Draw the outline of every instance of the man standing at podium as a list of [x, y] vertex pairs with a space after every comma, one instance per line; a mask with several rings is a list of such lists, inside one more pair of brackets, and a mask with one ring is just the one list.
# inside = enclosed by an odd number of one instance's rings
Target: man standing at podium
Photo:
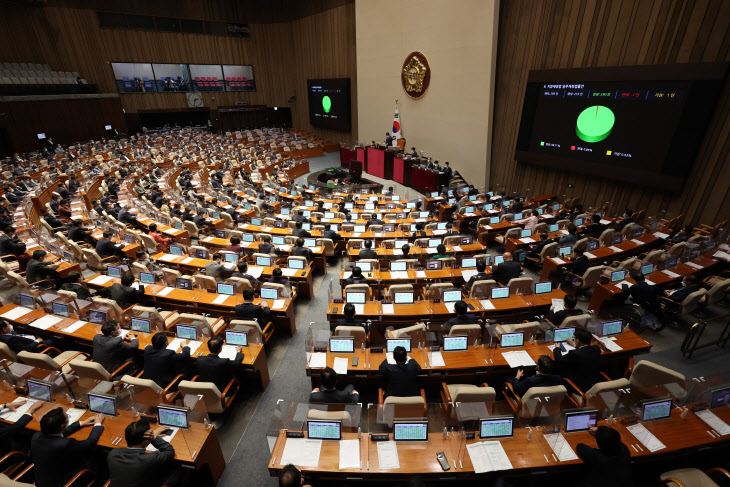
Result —
[[393, 145], [393, 141], [395, 138], [391, 136], [389, 132], [386, 132], [385, 144], [387, 148]]

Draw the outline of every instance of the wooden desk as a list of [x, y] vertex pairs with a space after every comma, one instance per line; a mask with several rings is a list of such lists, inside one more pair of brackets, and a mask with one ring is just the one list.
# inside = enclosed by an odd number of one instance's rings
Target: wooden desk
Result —
[[[433, 252], [429, 252], [430, 249], [412, 246], [408, 256], [404, 256], [401, 249], [389, 249], [379, 248], [375, 249], [380, 259], [418, 259], [422, 262], [429, 260], [430, 256], [436, 255], [435, 248], [433, 248]], [[452, 246], [450, 245], [446, 246], [446, 253], [454, 257], [479, 254], [480, 253], [487, 253], [488, 249], [483, 245], [479, 243], [468, 244], [470, 245]], [[353, 262], [359, 260], [359, 255], [360, 249], [350, 248], [348, 252], [349, 261]]]

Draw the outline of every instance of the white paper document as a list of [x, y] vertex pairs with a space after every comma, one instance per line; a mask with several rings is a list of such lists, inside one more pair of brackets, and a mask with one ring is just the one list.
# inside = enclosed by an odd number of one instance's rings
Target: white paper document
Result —
[[500, 470], [511, 470], [513, 467], [504, 449], [499, 441], [486, 441], [482, 442], [478, 442], [465, 446], [468, 452], [473, 466], [476, 473], [481, 473]]
[[[174, 437], [179, 430], [179, 428], [173, 427], [169, 429], [173, 430], [169, 433], [169, 434], [161, 436], [160, 437], [164, 440], [169, 443]], [[156, 451], [157, 449], [151, 444], [147, 446], [146, 450], [149, 451]]]
[[219, 355], [220, 358], [224, 358], [230, 360], [234, 360], [236, 356], [237, 352], [237, 347], [236, 347], [232, 345], [224, 345]]
[[439, 351], [433, 351], [430, 358], [430, 363], [431, 367], [445, 367], [445, 362], [442, 353]]
[[104, 275], [100, 275], [89, 281], [90, 284], [97, 285], [104, 285], [109, 282], [114, 280], [114, 278], [109, 276]]
[[[393, 356], [393, 353], [391, 352], [386, 352], [386, 359], [389, 365], [390, 364], [396, 364], [396, 362]], [[409, 356], [407, 356], [406, 363], [408, 363], [412, 358]]]
[[492, 310], [496, 309], [491, 300], [487, 299], [483, 299], [479, 301], [482, 307], [486, 310]]
[[601, 219], [599, 223], [602, 225], [607, 225], [611, 223], [611, 221], [609, 220]]
[[685, 264], [699, 270], [704, 269], [704, 267], [703, 266], [693, 262], [688, 261]]
[[596, 255], [593, 254], [589, 252], [585, 252], [584, 255], [589, 259], [595, 259], [597, 258]]
[[392, 304], [382, 304], [382, 313], [385, 314], [394, 314], [394, 305]]
[[285, 300], [283, 299], [275, 299], [272, 304], [271, 309], [283, 309], [285, 306]]
[[618, 253], [623, 252], [623, 250], [615, 246], [611, 246], [608, 248], [614, 252]]
[[425, 278], [427, 278], [425, 271], [421, 270], [417, 270], [416, 273], [416, 278], [420, 279]]
[[468, 282], [472, 277], [478, 274], [478, 271], [475, 269], [467, 269], [461, 271], [461, 274], [464, 280]]
[[578, 458], [573, 449], [561, 433], [544, 434], [544, 437], [555, 454], [559, 461], [565, 461], [576, 460]]
[[322, 440], [314, 440], [302, 438], [287, 438], [280, 462], [280, 465], [292, 464], [301, 467], [317, 467], [319, 463], [320, 453], [321, 452]]
[[333, 368], [337, 374], [342, 375], [347, 375], [348, 367], [348, 362], [349, 362], [347, 358], [339, 357], [334, 357], [334, 364]]
[[602, 343], [609, 351], [613, 352], [622, 350], [623, 348], [614, 341], [612, 340], [608, 337], [596, 337], [596, 339]]
[[175, 255], [169, 254], [165, 254], [160, 257], [157, 258], [157, 260], [168, 262], [173, 261], [176, 257]]
[[165, 296], [175, 289], [174, 287], [165, 287], [164, 289], [160, 290], [157, 294], [157, 296]]
[[166, 348], [167, 350], [171, 350], [175, 352], [177, 352], [180, 348], [185, 340], [180, 338], [175, 338], [170, 342]]
[[51, 315], [48, 315], [36, 320], [29, 325], [41, 329], [46, 330], [53, 326], [64, 319], [64, 318]]
[[33, 399], [26, 399], [26, 403], [21, 406], [16, 408], [16, 412], [12, 412], [10, 409], [6, 409], [0, 412], [0, 418], [6, 421], [14, 423], [18, 421], [23, 415], [27, 413], [28, 409], [37, 401]]
[[187, 264], [193, 261], [195, 259], [192, 257], [187, 257], [180, 262], [182, 264]]
[[326, 368], [326, 357], [327, 359], [326, 353], [316, 352], [311, 355], [309, 362], [309, 366], [311, 369], [318, 368]]
[[521, 243], [525, 244], [534, 243], [535, 241], [533, 238], [529, 237], [525, 237], [519, 239]]
[[[282, 268], [281, 267], [282, 275], [283, 275], [287, 277], [293, 277], [298, 271], [298, 269]], [[346, 276], [345, 279], [347, 278]]]
[[730, 426], [721, 419], [715, 415], [712, 411], [708, 410], [702, 410], [695, 413], [701, 419], [709, 426], [715, 431], [722, 436], [730, 435]]
[[425, 250], [427, 254], [436, 254], [437, 252], [437, 248], [431, 247], [427, 248]]
[[1, 315], [2, 318], [10, 320], [15, 320], [33, 311], [31, 309], [19, 306], [20, 307], [13, 308], [12, 310], [8, 311]]
[[461, 252], [462, 250], [462, 248], [461, 247], [457, 245], [458, 246], [453, 246], [453, 251], [457, 252]]
[[717, 251], [712, 257], [716, 259], [721, 259], [726, 261], [730, 260], [730, 254], [727, 253], [723, 251]]
[[680, 277], [680, 275], [674, 272], [665, 269], [665, 270], [660, 271], [673, 279], [676, 278]]
[[567, 264], [565, 263], [567, 262], [562, 259], [553, 257], [552, 260], [559, 265], [562, 265]]
[[339, 443], [339, 470], [354, 468], [361, 468], [360, 457], [360, 442], [356, 439], [352, 439], [350, 440], [341, 440]]
[[379, 465], [380, 470], [400, 469], [400, 467], [396, 441], [385, 441], [383, 442], [378, 442], [377, 445]]
[[212, 303], [215, 304], [223, 304], [230, 296], [224, 294], [220, 294], [214, 299]]
[[210, 236], [201, 239], [201, 241], [206, 242], [210, 242], [214, 240], [214, 237]]
[[265, 267], [255, 266], [249, 266], [248, 269], [248, 274], [257, 279], [262, 275], [264, 268]]
[[77, 331], [82, 327], [88, 323], [88, 322], [80, 320], [76, 322], [67, 327], [63, 330], [66, 333], [73, 333]]
[[651, 453], [665, 448], [667, 447], [660, 441], [649, 431], [646, 428], [642, 423], [638, 423], [625, 428], [629, 430]]
[[163, 230], [163, 233], [170, 234], [168, 235], [173, 235], [177, 233], [178, 231], [177, 229], [173, 228], [169, 228], [165, 230]]
[[631, 242], [635, 243], [637, 245], [642, 245], [645, 243], [640, 240], [636, 239], [632, 239]]
[[562, 299], [552, 299], [551, 302], [552, 307], [554, 312], [560, 311], [564, 309], [564, 300]]
[[288, 252], [291, 250], [292, 246], [287, 244], [283, 244], [277, 246], [278, 249], [284, 251], [284, 252]]
[[83, 409], [71, 408], [66, 411], [66, 414], [68, 418], [68, 424], [71, 424], [79, 420], [87, 410]]
[[390, 274], [391, 279], [408, 279], [408, 272], [406, 271], [391, 271]]
[[660, 232], [655, 232], [653, 235], [658, 238], [663, 239], [665, 239], [669, 237], [669, 234], [664, 233]]
[[623, 289], [623, 285], [625, 285], [629, 287], [630, 288], [634, 284], [628, 281], [624, 280], [620, 282], [614, 285], [618, 290], [622, 290]]
[[536, 366], [536, 364], [527, 352], [521, 349], [520, 351], [502, 352], [502, 354], [505, 359], [510, 367], [514, 368]]
[[354, 304], [356, 312], [356, 314], [360, 315], [364, 314], [364, 304]]
[[444, 306], [446, 306], [446, 309], [449, 310], [449, 313], [454, 313], [454, 305], [457, 303], [451, 302], [449, 303], [444, 303]]

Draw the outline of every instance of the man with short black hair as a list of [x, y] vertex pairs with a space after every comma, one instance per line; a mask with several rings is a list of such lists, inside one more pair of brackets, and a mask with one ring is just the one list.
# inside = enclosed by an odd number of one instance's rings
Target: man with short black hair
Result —
[[[587, 391], [594, 385], [601, 380], [599, 373], [601, 356], [601, 351], [599, 347], [595, 345], [591, 345], [592, 337], [591, 333], [585, 329], [581, 328], [576, 328], [574, 335], [574, 340], [569, 338], [565, 341], [576, 349], [564, 353], [562, 347], [555, 347], [553, 351], [556, 363], [564, 368], [562, 375], [570, 380], [580, 388], [583, 392]], [[572, 392], [572, 386], [568, 385], [569, 392]]]
[[304, 479], [301, 472], [292, 464], [288, 464], [283, 468], [280, 476], [279, 477], [279, 487], [312, 487], [308, 484], [304, 484]]
[[475, 282], [483, 280], [488, 280], [492, 279], [492, 275], [486, 273], [486, 261], [482, 259], [477, 259], [476, 266], [477, 274], [476, 274], [470, 278], [466, 285], [466, 291], [469, 292]]
[[[174, 465], [173, 460], [175, 453], [174, 447], [163, 438], [163, 433], [170, 428], [166, 426], [159, 426], [153, 430], [145, 419], [128, 424], [124, 431], [126, 447], [113, 448], [107, 458], [110, 477], [110, 487], [156, 487], [161, 485], [176, 486], [181, 484], [181, 477]], [[146, 451], [149, 445], [155, 447], [151, 452]]]
[[413, 358], [409, 359], [405, 348], [401, 346], [397, 346], [393, 352], [393, 358], [396, 364], [390, 364], [387, 359], [382, 362], [379, 367], [379, 371], [385, 377], [385, 383], [384, 392], [386, 397], [391, 396], [396, 396], [403, 397], [420, 395], [420, 389], [418, 385], [417, 378], [421, 371], [420, 365]]
[[248, 280], [250, 284], [253, 288], [258, 288], [261, 282], [252, 275], [248, 273], [248, 263], [244, 259], [240, 259], [237, 264], [237, 271], [233, 273], [231, 277], [243, 278]]
[[368, 279], [363, 275], [360, 266], [354, 266], [351, 271], [351, 276], [346, 279], [345, 283], [346, 285], [367, 283]]
[[28, 263], [26, 269], [26, 281], [31, 284], [46, 279], [54, 280], [58, 278], [55, 272], [59, 267], [59, 265], [53, 265], [50, 263], [43, 261], [47, 255], [46, 251], [39, 249], [33, 252], [32, 258]]
[[61, 285], [60, 289], [62, 290], [74, 292], [77, 294], [77, 298], [86, 300], [90, 300], [92, 298], [92, 294], [87, 288], [80, 284], [81, 275], [79, 271], [70, 271], [66, 278], [66, 282]]
[[591, 432], [595, 436], [598, 450], [580, 442], [576, 447], [576, 453], [583, 461], [587, 467], [581, 487], [612, 487], [616, 486], [627, 487], [633, 487], [632, 464], [630, 450], [622, 443], [620, 434], [615, 430], [606, 426], [590, 427]]
[[139, 348], [139, 341], [133, 334], [127, 333], [123, 339], [119, 337], [120, 331], [119, 325], [117, 321], [112, 319], [103, 324], [101, 328], [102, 333], [94, 336], [92, 357], [93, 361], [99, 363], [110, 373], [115, 371], [124, 364], [127, 359], [136, 354]]
[[328, 222], [324, 227], [322, 234], [323, 238], [330, 238], [335, 246], [339, 242], [343, 240], [342, 236], [337, 232], [331, 229], [331, 226]]
[[262, 243], [259, 244], [258, 251], [259, 253], [270, 254], [274, 252], [276, 248], [271, 242], [271, 236], [265, 234], [262, 238]]
[[445, 259], [449, 258], [449, 256], [446, 252], [446, 248], [444, 244], [439, 244], [437, 247], [437, 252], [434, 256], [433, 259]]
[[219, 281], [221, 272], [224, 268], [223, 264], [221, 263], [222, 259], [222, 254], [217, 252], [212, 255], [212, 261], [206, 264], [205, 269], [206, 276], [214, 278]]
[[363, 244], [364, 248], [361, 248], [359, 252], [359, 259], [377, 259], [378, 257], [377, 251], [372, 249], [372, 240], [364, 240]]
[[589, 268], [590, 266], [590, 262], [588, 258], [585, 254], [585, 249], [578, 247], [574, 247], [573, 250], [574, 255], [577, 256], [573, 262], [571, 268], [571, 272], [576, 275], [582, 277]]
[[314, 256], [313, 252], [308, 247], [304, 247], [304, 239], [300, 236], [296, 241], [294, 247], [291, 252], [292, 256], [296, 256], [305, 257], [309, 263], [313, 260]]
[[361, 319], [355, 318], [356, 309], [353, 303], [346, 303], [343, 308], [344, 318], [338, 318], [335, 323], [335, 326], [343, 325], [348, 326], [360, 326], [364, 328], [367, 333], [367, 325]]
[[573, 246], [577, 242], [578, 238], [576, 234], [578, 228], [572, 223], [568, 225], [568, 234], [563, 236], [559, 238], [558, 243], [563, 246]]
[[538, 359], [537, 363], [536, 374], [529, 376], [525, 376], [524, 371], [522, 367], [518, 368], [515, 378], [511, 378], [507, 380], [512, 386], [515, 393], [521, 397], [532, 387], [546, 387], [560, 385], [562, 380], [561, 376], [553, 374], [554, 364], [553, 360], [548, 355], [541, 355]]
[[616, 224], [615, 229], [617, 233], [623, 231], [624, 227], [633, 222], [632, 216], [634, 211], [630, 209], [626, 209], [624, 213], [623, 218]]
[[359, 393], [355, 390], [353, 385], [349, 384], [339, 391], [336, 387], [337, 385], [337, 374], [331, 367], [327, 367], [320, 372], [320, 387], [312, 391], [309, 400], [310, 403], [335, 403], [354, 404], [359, 402]]
[[243, 292], [244, 303], [235, 306], [234, 310], [238, 318], [244, 320], [256, 320], [262, 328], [266, 325], [271, 310], [265, 300], [261, 303], [263, 306], [255, 304], [253, 302], [255, 291], [251, 288], [245, 288]]
[[114, 283], [110, 288], [110, 297], [118, 303], [123, 310], [138, 303], [144, 294], [144, 285], [140, 283], [137, 283], [137, 288], [131, 286], [135, 283], [135, 277], [130, 271], [121, 276], [121, 283]]
[[103, 232], [102, 237], [96, 244], [95, 249], [100, 258], [104, 259], [109, 257], [118, 256], [121, 252], [124, 246], [123, 244], [116, 244], [111, 241], [113, 234], [111, 231], [107, 230]]
[[93, 244], [93, 239], [90, 232], [83, 229], [81, 219], [76, 219], [78, 220], [74, 220], [69, 231], [68, 235], [68, 239], [72, 241], [77, 242]]
[[578, 301], [576, 297], [572, 295], [566, 294], [563, 300], [563, 310], [555, 311], [553, 306], [552, 305], [548, 313], [547, 318], [555, 327], [560, 327], [564, 320], [569, 317], [579, 315], [583, 313], [581, 309], [576, 309], [577, 301]]
[[143, 378], [152, 380], [163, 389], [171, 383], [178, 373], [177, 369], [190, 358], [190, 347], [186, 345], [182, 347], [181, 353], [166, 349], [169, 342], [167, 335], [163, 332], [157, 332], [151, 339], [151, 344], [144, 348], [144, 361]]
[[[199, 376], [198, 381], [203, 382], [210, 382], [214, 383], [221, 393], [223, 392], [241, 365], [245, 355], [241, 346], [236, 347], [237, 352], [234, 359], [221, 358], [219, 355], [224, 344], [224, 340], [222, 336], [218, 335], [213, 337], [208, 340], [208, 344], [209, 354], [205, 356], [199, 356], [196, 360], [196, 366]], [[234, 393], [236, 389], [232, 389], [229, 394]]]
[[296, 227], [292, 230], [292, 234], [297, 237], [300, 237], [307, 238], [311, 237], [311, 233], [307, 230], [304, 229], [302, 221], [296, 221], [295, 226]]
[[448, 334], [452, 326], [464, 324], [474, 324], [478, 323], [477, 316], [468, 312], [468, 305], [462, 300], [454, 302], [454, 310], [457, 316], [450, 318], [442, 327], [442, 332], [446, 335]]
[[13, 329], [12, 325], [3, 320], [0, 320], [0, 341], [9, 347], [13, 352], [18, 353], [22, 351], [32, 352], [36, 352], [38, 348], [43, 344], [43, 339], [39, 338], [31, 339], [26, 336], [13, 334]]

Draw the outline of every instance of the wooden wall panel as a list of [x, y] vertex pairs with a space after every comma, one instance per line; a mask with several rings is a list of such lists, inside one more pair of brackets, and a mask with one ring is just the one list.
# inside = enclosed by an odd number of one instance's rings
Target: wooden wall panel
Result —
[[670, 193], [515, 162], [514, 155], [528, 70], [623, 65], [730, 61], [730, 2], [719, 0], [512, 0], [501, 2], [493, 138], [490, 180], [494, 186], [504, 187], [507, 192], [529, 190], [534, 195], [552, 192], [569, 197], [580, 197], [585, 206], [595, 206], [610, 202], [613, 213], [621, 212], [624, 208], [647, 209], [649, 214], [684, 215], [687, 224], [712, 223], [730, 218], [730, 83], [726, 82], [692, 170], [681, 193]]
[[[52, 0], [43, 8], [17, 6], [0, 8], [0, 30], [7, 39], [14, 39], [13, 48], [0, 51], [0, 62], [48, 63], [53, 69], [79, 72], [87, 81], [98, 85], [100, 92], [117, 92], [110, 62], [129, 62], [254, 64], [257, 91], [250, 93], [237, 92], [203, 93], [204, 105], [213, 109], [241, 102], [272, 106], [291, 106], [295, 126], [318, 132], [334, 141], [351, 141], [350, 133], [329, 132], [323, 133], [309, 127], [305, 79], [319, 77], [350, 77], [354, 82], [356, 75], [354, 35], [354, 0], [330, 0], [301, 4], [288, 0], [261, 2], [225, 0], [210, 2], [191, 0], [150, 2], [141, 0], [105, 2], [103, 9], [145, 15], [160, 15], [218, 21], [251, 22], [249, 38], [100, 28], [95, 11], [100, 3], [81, 0]], [[183, 93], [121, 94], [122, 107], [128, 112], [188, 107]], [[295, 94], [298, 100], [291, 105], [286, 102]], [[353, 105], [355, 121], [357, 111]]]

